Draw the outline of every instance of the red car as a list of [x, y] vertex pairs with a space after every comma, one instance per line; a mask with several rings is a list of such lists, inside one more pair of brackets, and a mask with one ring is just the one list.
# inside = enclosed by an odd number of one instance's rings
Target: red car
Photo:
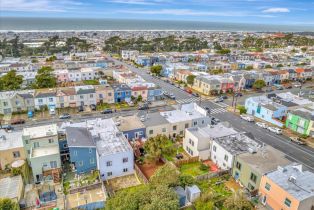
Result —
[[11, 125], [24, 124], [25, 122], [25, 120], [23, 119], [15, 119], [11, 121]]

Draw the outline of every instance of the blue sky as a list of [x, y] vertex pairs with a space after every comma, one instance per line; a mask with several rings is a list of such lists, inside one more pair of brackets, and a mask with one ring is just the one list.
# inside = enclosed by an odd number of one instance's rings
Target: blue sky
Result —
[[59, 17], [82, 18], [108, 18], [131, 19], [145, 19], [168, 20], [194, 20], [218, 22], [231, 22], [254, 23], [277, 24], [308, 25], [314, 25], [314, 0], [1, 0], [0, 3], [1, 16], [32, 17]]

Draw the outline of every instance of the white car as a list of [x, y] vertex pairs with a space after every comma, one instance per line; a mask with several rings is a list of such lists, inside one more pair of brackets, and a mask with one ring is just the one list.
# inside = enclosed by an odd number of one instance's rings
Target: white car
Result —
[[257, 122], [256, 123], [256, 124], [258, 127], [265, 128], [265, 129], [269, 127], [265, 124], [267, 123]]
[[248, 121], [249, 122], [254, 122], [254, 117], [249, 115], [240, 115], [240, 117], [244, 120]]
[[267, 129], [272, 132], [277, 134], [278, 135], [282, 134], [282, 130], [278, 128], [274, 127], [268, 127]]

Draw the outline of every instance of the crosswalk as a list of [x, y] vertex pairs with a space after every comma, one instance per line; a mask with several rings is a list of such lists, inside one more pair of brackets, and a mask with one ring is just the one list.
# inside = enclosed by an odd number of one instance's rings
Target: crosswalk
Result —
[[224, 108], [213, 108], [215, 109], [211, 109], [210, 112], [211, 115], [222, 113], [227, 112], [228, 111]]
[[176, 100], [177, 103], [182, 104], [196, 102], [197, 102], [201, 99], [194, 97], [189, 97], [191, 98], [180, 99]]

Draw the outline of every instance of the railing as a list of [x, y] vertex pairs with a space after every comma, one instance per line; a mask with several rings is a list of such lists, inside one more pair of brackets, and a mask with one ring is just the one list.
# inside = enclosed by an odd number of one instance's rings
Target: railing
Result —
[[214, 172], [210, 172], [206, 174], [196, 176], [195, 178], [198, 182], [199, 181], [210, 179], [214, 177], [222, 176], [223, 175], [227, 174], [231, 172], [230, 170], [221, 170], [223, 171]]

